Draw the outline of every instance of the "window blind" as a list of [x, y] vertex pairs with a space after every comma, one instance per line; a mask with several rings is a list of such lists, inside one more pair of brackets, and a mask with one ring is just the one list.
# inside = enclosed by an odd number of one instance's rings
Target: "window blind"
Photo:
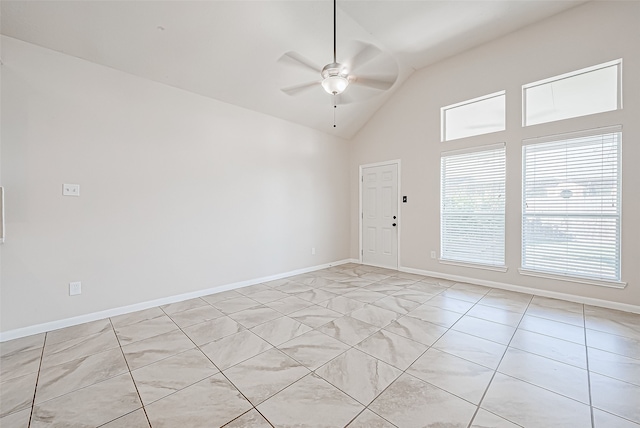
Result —
[[525, 144], [523, 150], [522, 267], [528, 270], [594, 279], [620, 281], [620, 246], [621, 196], [620, 156], [621, 132], [592, 133], [592, 134], [541, 143]]
[[504, 266], [505, 262], [504, 252], [505, 234], [505, 144], [493, 145], [470, 152], [453, 152], [443, 153], [441, 157], [441, 258], [445, 260], [494, 266]]

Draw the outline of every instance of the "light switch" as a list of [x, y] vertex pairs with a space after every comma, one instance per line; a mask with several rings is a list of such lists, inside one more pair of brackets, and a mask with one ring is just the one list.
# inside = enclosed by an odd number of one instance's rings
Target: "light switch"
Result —
[[63, 195], [66, 196], [79, 196], [80, 188], [81, 187], [77, 184], [63, 184]]

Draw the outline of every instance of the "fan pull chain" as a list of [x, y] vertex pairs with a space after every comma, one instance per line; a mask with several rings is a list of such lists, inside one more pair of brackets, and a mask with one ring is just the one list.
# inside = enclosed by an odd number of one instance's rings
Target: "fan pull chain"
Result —
[[335, 129], [336, 125], [336, 111], [337, 107], [336, 102], [336, 95], [334, 92], [333, 97], [334, 110], [333, 113], [333, 126]]

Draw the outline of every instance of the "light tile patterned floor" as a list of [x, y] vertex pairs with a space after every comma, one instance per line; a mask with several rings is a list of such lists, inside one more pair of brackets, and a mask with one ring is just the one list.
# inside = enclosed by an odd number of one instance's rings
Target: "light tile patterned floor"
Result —
[[164, 427], [412, 427], [435, 426], [460, 427], [640, 427], [640, 315], [366, 266], [350, 264], [67, 328], [0, 344], [0, 426], [4, 428], [55, 427], [159, 428]]

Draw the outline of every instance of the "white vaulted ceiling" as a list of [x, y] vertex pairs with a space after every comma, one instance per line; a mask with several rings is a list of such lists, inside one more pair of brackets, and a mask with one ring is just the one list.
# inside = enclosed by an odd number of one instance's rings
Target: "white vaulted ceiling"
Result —
[[333, 1], [241, 1], [164, 1], [142, 0], [105, 1], [82, 0], [70, 1], [20, 1], [2, 0], [1, 5], [1, 33], [5, 35], [172, 86], [350, 139], [414, 71], [577, 5], [584, 1], [546, 1], [532, 0], [506, 1], [422, 1], [388, 0], [368, 1], [338, 0], [337, 23], [337, 49], [339, 62], [357, 48], [356, 41], [372, 43], [385, 53], [362, 68], [366, 74], [388, 74], [398, 68], [400, 77], [389, 91], [381, 92], [360, 88], [354, 88], [352, 94], [358, 101], [337, 108], [337, 127], [333, 128], [332, 97], [318, 87], [294, 97], [286, 95], [281, 88], [320, 79], [319, 75], [300, 67], [293, 67], [279, 60], [285, 52], [296, 51], [321, 67], [333, 60]]

